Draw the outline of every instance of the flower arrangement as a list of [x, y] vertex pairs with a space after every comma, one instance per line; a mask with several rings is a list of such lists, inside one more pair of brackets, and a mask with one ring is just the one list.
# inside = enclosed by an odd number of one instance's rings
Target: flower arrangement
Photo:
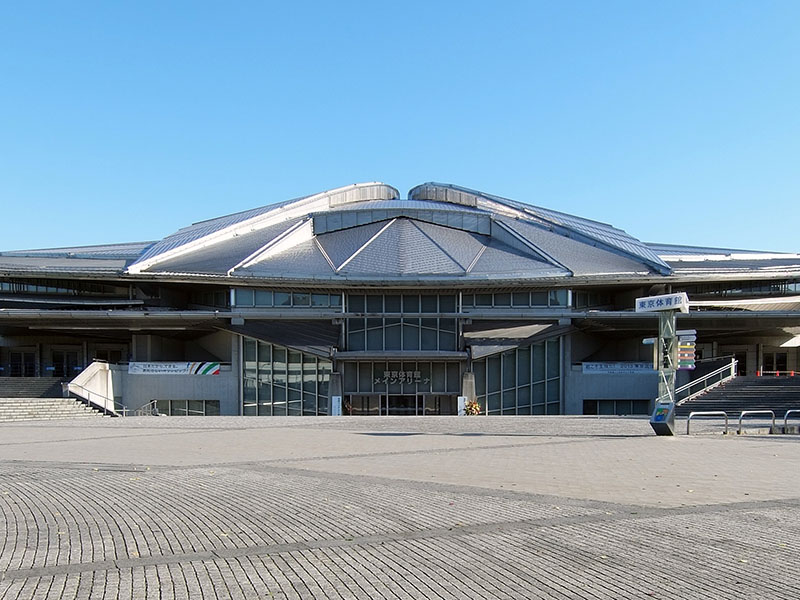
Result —
[[481, 415], [481, 409], [480, 405], [477, 401], [473, 400], [466, 402], [465, 407], [465, 414], [469, 416], [470, 415]]

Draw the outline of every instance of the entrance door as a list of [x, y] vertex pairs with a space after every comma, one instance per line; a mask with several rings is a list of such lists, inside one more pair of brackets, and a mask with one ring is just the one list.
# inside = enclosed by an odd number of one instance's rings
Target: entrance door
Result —
[[77, 373], [76, 367], [79, 367], [78, 356], [78, 351], [68, 350], [53, 350], [52, 354], [53, 360], [53, 376], [59, 378], [73, 378]]
[[420, 414], [425, 415], [454, 415], [458, 414], [457, 396], [451, 395], [445, 395], [427, 394], [421, 397], [420, 408]]
[[746, 376], [747, 372], [747, 352], [735, 352], [734, 356], [737, 362], [737, 376]]
[[417, 395], [389, 395], [387, 398], [387, 414], [389, 415], [408, 416], [417, 414]]
[[15, 377], [36, 377], [35, 351], [18, 351], [12, 350], [10, 353], [10, 376]]
[[344, 415], [352, 415], [356, 416], [367, 415], [381, 415], [381, 397], [377, 394], [364, 394], [362, 395], [352, 395], [348, 396], [343, 411]]
[[788, 354], [785, 352], [765, 352], [763, 356], [763, 369], [766, 373], [773, 372], [786, 372], [788, 365]]

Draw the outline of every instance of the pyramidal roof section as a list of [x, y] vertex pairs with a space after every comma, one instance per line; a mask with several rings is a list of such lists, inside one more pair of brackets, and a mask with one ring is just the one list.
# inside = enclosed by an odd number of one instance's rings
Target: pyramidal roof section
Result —
[[670, 266], [645, 244], [624, 231], [607, 224], [560, 212], [519, 202], [450, 184], [430, 182], [411, 188], [408, 198], [418, 200], [435, 200], [482, 208], [498, 213], [535, 222], [550, 229], [559, 234], [616, 252], [643, 262], [660, 274], [667, 275], [672, 272]]
[[152, 268], [161, 262], [188, 254], [196, 250], [209, 247], [242, 234], [257, 231], [287, 220], [298, 218], [319, 211], [323, 211], [344, 204], [368, 200], [383, 200], [394, 199], [399, 196], [398, 190], [380, 182], [353, 184], [316, 194], [200, 222], [181, 229], [153, 245], [133, 264], [127, 269], [127, 273], [138, 274]]

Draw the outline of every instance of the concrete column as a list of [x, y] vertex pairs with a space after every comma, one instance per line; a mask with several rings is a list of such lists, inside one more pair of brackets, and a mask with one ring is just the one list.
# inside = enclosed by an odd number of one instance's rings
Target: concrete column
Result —
[[461, 395], [466, 397], [468, 402], [475, 401], [476, 399], [475, 377], [473, 372], [464, 372], [462, 376], [462, 391]]

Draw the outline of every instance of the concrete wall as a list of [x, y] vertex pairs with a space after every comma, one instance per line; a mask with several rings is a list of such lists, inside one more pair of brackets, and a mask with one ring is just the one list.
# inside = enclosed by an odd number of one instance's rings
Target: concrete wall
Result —
[[581, 365], [572, 365], [565, 372], [565, 414], [583, 414], [583, 399], [654, 400], [658, 394], [658, 380], [656, 372], [639, 374], [625, 374], [621, 375], [605, 374], [583, 374]]
[[121, 398], [122, 404], [132, 411], [154, 400], [219, 400], [221, 415], [238, 415], [240, 410], [239, 397], [239, 383], [238, 371], [233, 370], [228, 366], [224, 366], [220, 375], [131, 375], [124, 371], [119, 371], [114, 378], [114, 395]]

